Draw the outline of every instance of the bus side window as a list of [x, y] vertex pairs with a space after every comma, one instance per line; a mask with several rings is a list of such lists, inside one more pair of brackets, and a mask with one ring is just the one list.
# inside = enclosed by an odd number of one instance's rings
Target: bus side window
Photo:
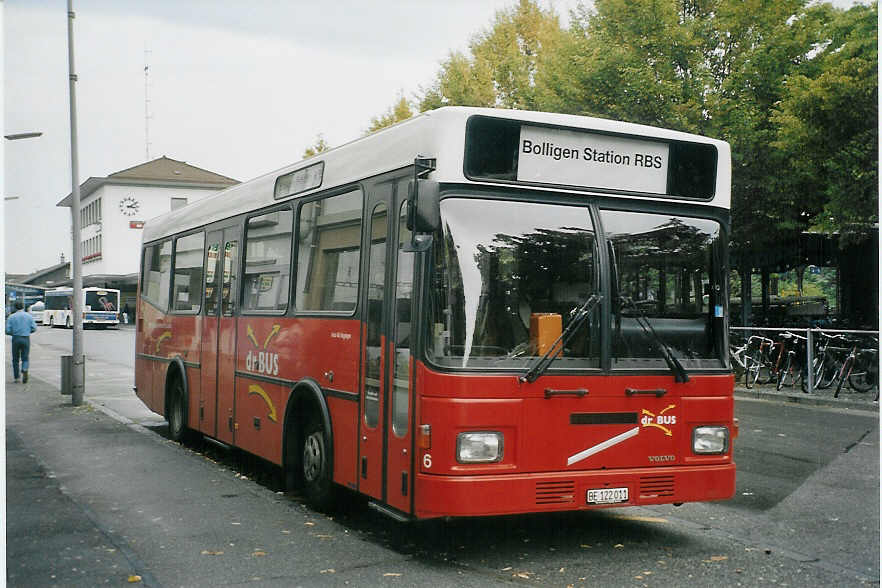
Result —
[[217, 267], [219, 248], [219, 242], [214, 242], [209, 244], [206, 255], [205, 268], [205, 312], [206, 316], [216, 316], [217, 312], [217, 275], [218, 277]]
[[221, 310], [223, 316], [232, 316], [234, 309], [234, 303], [236, 296], [236, 278], [238, 246], [238, 240], [226, 241], [224, 248], [223, 267], [223, 276]]
[[322, 199], [305, 203], [300, 207], [298, 221], [296, 283], [295, 292], [295, 306], [298, 311], [331, 311], [348, 314], [355, 310], [358, 295], [363, 194], [360, 188], [352, 191]]
[[200, 307], [200, 288], [202, 281], [202, 255], [204, 244], [204, 234], [199, 233], [183, 237], [176, 240], [175, 251], [172, 304], [175, 311], [192, 312], [198, 312]]
[[169, 288], [171, 275], [171, 241], [167, 240], [161, 243], [150, 246], [145, 250], [144, 259], [144, 275], [142, 279], [142, 295], [153, 304], [164, 311], [168, 309]]
[[411, 306], [413, 279], [414, 253], [403, 250], [410, 243], [411, 235], [406, 223], [407, 215], [407, 201], [401, 205], [399, 220], [399, 239], [395, 301], [395, 329], [395, 355], [393, 367], [394, 372], [392, 382], [392, 425], [394, 433], [401, 438], [408, 433], [409, 409], [411, 340]]
[[254, 217], [248, 220], [245, 241], [245, 263], [242, 311], [286, 311], [288, 299], [293, 213], [289, 208]]

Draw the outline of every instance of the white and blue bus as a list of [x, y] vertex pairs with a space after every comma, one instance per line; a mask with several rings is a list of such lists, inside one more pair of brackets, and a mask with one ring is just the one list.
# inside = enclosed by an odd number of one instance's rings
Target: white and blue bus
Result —
[[[119, 322], [119, 290], [105, 288], [87, 287], [82, 289], [83, 311], [83, 327], [105, 328], [109, 326], [117, 326]], [[57, 288], [45, 291], [45, 309], [42, 323], [54, 327], [73, 328], [72, 305], [72, 288]]]

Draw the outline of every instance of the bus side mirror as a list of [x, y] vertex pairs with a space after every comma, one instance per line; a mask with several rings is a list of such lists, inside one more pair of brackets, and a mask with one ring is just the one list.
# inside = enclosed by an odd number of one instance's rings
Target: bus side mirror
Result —
[[415, 233], [433, 233], [440, 228], [440, 184], [434, 180], [418, 179], [409, 183], [407, 225], [408, 229]]

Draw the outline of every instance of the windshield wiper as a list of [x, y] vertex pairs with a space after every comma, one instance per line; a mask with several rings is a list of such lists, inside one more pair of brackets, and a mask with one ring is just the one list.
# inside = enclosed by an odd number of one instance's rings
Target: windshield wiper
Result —
[[629, 305], [636, 313], [636, 320], [646, 336], [656, 343], [667, 365], [674, 374], [675, 382], [684, 383], [689, 381], [689, 377], [681, 363], [673, 354], [670, 348], [661, 338], [656, 332], [643, 312], [634, 302], [632, 298], [628, 297], [620, 297], [620, 300]]
[[594, 307], [601, 301], [603, 297], [597, 294], [593, 294], [587, 299], [583, 305], [576, 310], [570, 322], [567, 327], [548, 349], [523, 376], [518, 379], [522, 382], [534, 382], [562, 352], [565, 345], [590, 314]]

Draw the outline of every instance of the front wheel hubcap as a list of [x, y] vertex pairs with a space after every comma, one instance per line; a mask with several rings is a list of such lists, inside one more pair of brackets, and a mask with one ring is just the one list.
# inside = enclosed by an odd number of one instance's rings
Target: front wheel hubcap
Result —
[[303, 455], [303, 469], [305, 479], [309, 482], [313, 482], [318, 479], [322, 469], [322, 446], [319, 437], [320, 433], [317, 432], [310, 435], [305, 439]]

